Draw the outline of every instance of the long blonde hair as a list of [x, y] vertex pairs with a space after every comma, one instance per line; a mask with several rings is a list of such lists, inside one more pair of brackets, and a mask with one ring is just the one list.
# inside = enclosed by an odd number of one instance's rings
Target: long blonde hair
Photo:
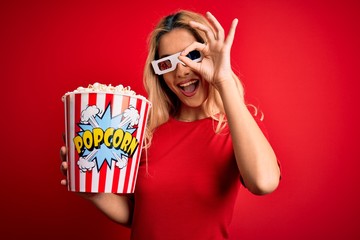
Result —
[[[185, 10], [181, 10], [162, 19], [160, 21], [148, 38], [149, 50], [145, 65], [143, 82], [148, 95], [148, 99], [152, 102], [152, 108], [150, 109], [147, 127], [145, 134], [145, 148], [150, 146], [153, 133], [155, 128], [168, 121], [171, 116], [175, 116], [180, 104], [179, 100], [171, 90], [167, 86], [164, 81], [162, 76], [156, 76], [151, 66], [151, 61], [159, 58], [158, 53], [159, 41], [162, 36], [176, 28], [182, 28], [188, 30], [194, 36], [197, 41], [203, 43], [207, 41], [206, 34], [191, 27], [190, 28], [189, 21], [193, 20], [199, 22], [212, 28], [212, 27], [205, 17], [197, 13]], [[205, 106], [205, 112], [207, 116], [211, 116], [217, 123], [214, 130], [217, 134], [226, 126], [226, 118], [223, 104], [218, 91], [209, 83], [209, 94], [207, 100], [204, 102]], [[239, 90], [242, 86], [240, 80], [237, 82]], [[238, 79], [238, 78], [233, 72], [234, 78]]]

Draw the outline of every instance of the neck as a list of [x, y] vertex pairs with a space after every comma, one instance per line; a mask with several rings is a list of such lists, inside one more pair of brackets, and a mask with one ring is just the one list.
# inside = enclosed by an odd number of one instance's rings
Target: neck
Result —
[[181, 107], [178, 113], [174, 116], [177, 120], [186, 122], [190, 122], [202, 119], [209, 117], [205, 112], [202, 106], [200, 107], [195, 108], [187, 107]]

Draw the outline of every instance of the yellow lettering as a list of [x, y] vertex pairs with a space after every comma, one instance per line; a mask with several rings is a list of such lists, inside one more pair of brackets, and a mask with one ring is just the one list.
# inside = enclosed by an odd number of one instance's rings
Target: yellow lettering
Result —
[[113, 137], [114, 129], [115, 128], [110, 128], [106, 129], [106, 130], [104, 134], [104, 144], [109, 148], [111, 148], [112, 144], [111, 141]]
[[79, 136], [74, 137], [73, 140], [76, 150], [78, 153], [79, 154], [81, 153], [83, 145], [83, 142], [81, 136], [77, 135]]
[[103, 130], [100, 128], [94, 128], [93, 131], [93, 146], [98, 149], [101, 144], [103, 140], [104, 134]]
[[132, 138], [132, 140], [127, 151], [128, 155], [131, 156], [133, 155], [138, 145], [138, 142], [136, 138], [134, 138], [136, 137]]
[[123, 151], [127, 152], [132, 139], [132, 136], [129, 132], [125, 132], [125, 134], [123, 138], [123, 140], [120, 147]]
[[119, 147], [123, 139], [124, 135], [124, 131], [122, 129], [118, 129], [114, 132], [113, 137], [113, 141], [112, 143], [114, 148], [119, 149]]
[[89, 130], [84, 131], [82, 136], [79, 135], [73, 138], [74, 145], [78, 154], [81, 154], [85, 148], [91, 151], [92, 149], [96, 148], [100, 148], [101, 144], [104, 144], [106, 147], [111, 148], [120, 149], [126, 153], [130, 156], [132, 156], [136, 150], [139, 144], [136, 138], [132, 136], [130, 132], [125, 132], [121, 129], [108, 128], [104, 131], [100, 128], [94, 128], [92, 132]]
[[83, 140], [84, 146], [88, 149], [92, 149], [93, 145], [93, 137], [91, 131], [87, 130], [86, 130], [83, 135]]

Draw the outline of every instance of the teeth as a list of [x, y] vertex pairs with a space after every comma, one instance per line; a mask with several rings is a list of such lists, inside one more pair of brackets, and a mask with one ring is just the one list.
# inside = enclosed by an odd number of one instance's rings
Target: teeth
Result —
[[181, 87], [186, 87], [197, 82], [197, 80], [193, 80], [186, 83], [178, 85]]

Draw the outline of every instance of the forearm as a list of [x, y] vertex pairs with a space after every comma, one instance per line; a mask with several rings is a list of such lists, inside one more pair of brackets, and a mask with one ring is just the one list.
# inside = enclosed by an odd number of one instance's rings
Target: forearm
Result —
[[238, 79], [233, 79], [226, 81], [222, 81], [220, 85], [217, 86], [224, 104], [225, 109], [232, 138], [234, 151], [238, 167], [245, 184], [248, 189], [255, 194], [263, 194], [274, 191], [277, 186], [280, 176], [280, 171], [274, 151], [246, 106], [242, 95], [242, 91], [237, 88], [235, 82]]
[[132, 214], [133, 208], [132, 203], [127, 195], [118, 195], [110, 193], [98, 193], [96, 194], [88, 194], [84, 198], [88, 200], [94, 204], [99, 210], [105, 214], [108, 218], [117, 223], [129, 227], [131, 224]]

